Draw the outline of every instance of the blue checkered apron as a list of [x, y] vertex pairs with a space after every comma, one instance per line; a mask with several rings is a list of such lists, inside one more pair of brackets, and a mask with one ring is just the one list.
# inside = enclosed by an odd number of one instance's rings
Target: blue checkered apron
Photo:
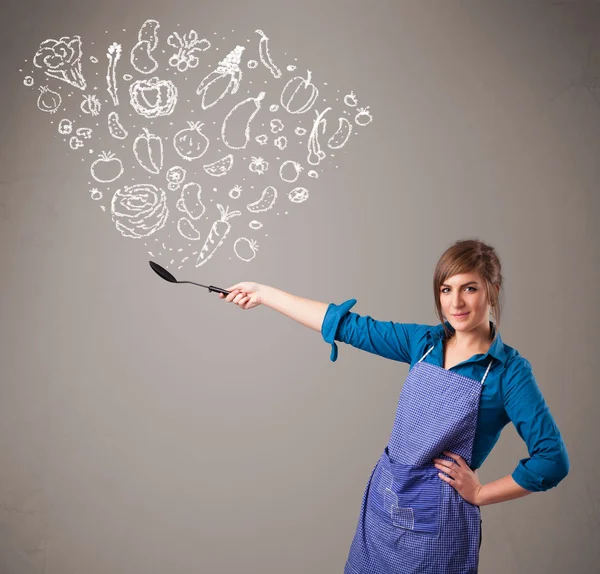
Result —
[[409, 372], [399, 398], [395, 421], [388, 444], [372, 472], [364, 492], [357, 528], [343, 574], [465, 574], [477, 572], [481, 531], [480, 508], [464, 500], [452, 486], [441, 479], [432, 458], [450, 459], [441, 453], [445, 450], [461, 455], [470, 465], [477, 421], [481, 389], [490, 368], [490, 363], [481, 382], [431, 364], [423, 362], [432, 346]]

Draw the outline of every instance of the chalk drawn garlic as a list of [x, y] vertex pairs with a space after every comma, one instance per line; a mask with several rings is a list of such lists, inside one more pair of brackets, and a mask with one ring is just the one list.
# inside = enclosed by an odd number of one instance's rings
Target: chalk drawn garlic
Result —
[[230, 219], [241, 215], [241, 211], [235, 211], [229, 212], [229, 207], [223, 208], [221, 204], [216, 204], [221, 214], [221, 218], [214, 222], [203, 246], [200, 251], [196, 265], [198, 267], [204, 264], [213, 256], [216, 251], [223, 243], [231, 229]]
[[267, 186], [263, 191], [260, 198], [256, 201], [247, 205], [247, 210], [252, 213], [258, 213], [267, 211], [271, 209], [274, 205], [278, 195], [277, 189], [272, 186]]
[[166, 175], [166, 179], [168, 183], [168, 189], [171, 191], [177, 191], [185, 179], [187, 173], [185, 169], [179, 166], [173, 166], [167, 170]]
[[124, 170], [122, 162], [110, 152], [102, 152], [99, 156], [99, 158], [93, 162], [90, 169], [92, 177], [97, 181], [101, 183], [109, 183], [114, 181], [122, 175]]
[[[221, 132], [221, 138], [224, 144], [231, 149], [244, 149], [248, 144], [250, 137], [250, 127], [253, 120], [258, 112], [261, 108], [261, 102], [267, 93], [261, 91], [258, 96], [245, 99], [232, 108], [223, 121]], [[240, 133], [239, 125], [245, 125], [244, 133]]]
[[33, 62], [36, 67], [43, 69], [45, 74], [50, 77], [63, 81], [73, 86], [82, 90], [86, 90], [86, 82], [82, 74], [81, 67], [81, 59], [82, 55], [81, 44], [81, 40], [79, 36], [74, 36], [71, 38], [62, 36], [59, 40], [49, 39], [41, 43], [39, 48], [34, 57]]
[[288, 183], [292, 183], [296, 182], [300, 174], [304, 169], [301, 164], [293, 160], [286, 160], [281, 164], [279, 172], [280, 177], [283, 181]]
[[233, 155], [229, 154], [221, 159], [211, 163], [203, 166], [203, 170], [209, 175], [216, 177], [220, 177], [224, 175], [230, 171], [233, 165], [234, 159]]
[[62, 99], [59, 93], [49, 89], [48, 86], [41, 86], [39, 89], [40, 94], [39, 94], [37, 102], [37, 106], [40, 110], [51, 114], [56, 112], [61, 105]]
[[94, 116], [99, 116], [101, 109], [101, 103], [96, 95], [85, 95], [80, 107], [83, 113]]
[[175, 149], [179, 156], [188, 161], [200, 158], [205, 154], [209, 146], [209, 139], [202, 133], [201, 128], [205, 125], [201, 122], [188, 122], [188, 127], [183, 129], [176, 133], [173, 139], [173, 144]]
[[114, 106], [118, 106], [119, 103], [117, 91], [116, 72], [116, 65], [121, 56], [122, 49], [121, 45], [117, 43], [113, 43], [108, 47], [107, 57], [109, 61], [106, 78], [107, 82], [107, 90], [112, 99]]
[[138, 41], [130, 52], [130, 61], [135, 70], [143, 74], [149, 74], [155, 71], [158, 66], [157, 60], [153, 57], [152, 53], [158, 45], [158, 35], [157, 31], [160, 26], [159, 21], [148, 19], [143, 24], [138, 33]]
[[76, 136], [72, 136], [69, 141], [69, 145], [72, 150], [76, 150], [83, 147], [84, 146], [84, 142]]
[[276, 66], [272, 60], [269, 50], [269, 39], [262, 30], [256, 30], [255, 32], [261, 36], [259, 44], [259, 56], [261, 61], [267, 68], [271, 73], [273, 77], [277, 79], [281, 77], [281, 70]]
[[249, 166], [249, 170], [260, 175], [264, 174], [268, 169], [268, 163], [263, 158], [259, 157], [252, 157]]
[[307, 112], [312, 107], [318, 96], [319, 92], [315, 85], [311, 83], [311, 72], [307, 70], [307, 77], [296, 76], [289, 80], [282, 92], [280, 98], [281, 104], [290, 114], [301, 114]]
[[255, 240], [244, 237], [240, 237], [235, 241], [234, 246], [234, 251], [237, 257], [241, 260], [245, 262], [249, 262], [254, 259], [258, 250], [258, 244]]
[[215, 70], [209, 73], [201, 82], [197, 88], [196, 94], [202, 96], [201, 105], [204, 110], [213, 106], [221, 100], [226, 94], [234, 94], [238, 91], [242, 77], [242, 71], [240, 67], [241, 59], [245, 47], [239, 45], [222, 60], [219, 63]]
[[173, 111], [177, 102], [178, 92], [177, 88], [173, 82], [169, 80], [160, 80], [157, 76], [147, 80], [139, 80], [130, 84], [129, 88], [130, 100], [131, 105], [138, 114], [150, 119], [162, 116], [170, 115]]
[[58, 132], [62, 135], [68, 135], [72, 133], [73, 125], [71, 121], [71, 120], [65, 118], [60, 121], [58, 127]]
[[166, 193], [150, 184], [135, 184], [116, 191], [111, 202], [112, 217], [119, 232], [125, 237], [137, 239], [150, 236], [165, 225], [169, 214]]
[[199, 59], [196, 53], [208, 50], [211, 46], [210, 42], [206, 39], [199, 40], [197, 32], [192, 29], [188, 34], [184, 34], [182, 38], [176, 31], [167, 38], [167, 43], [178, 50], [176, 54], [172, 55], [169, 60], [169, 65], [176, 68], [180, 72], [184, 72], [191, 68], [196, 68], [199, 64]]

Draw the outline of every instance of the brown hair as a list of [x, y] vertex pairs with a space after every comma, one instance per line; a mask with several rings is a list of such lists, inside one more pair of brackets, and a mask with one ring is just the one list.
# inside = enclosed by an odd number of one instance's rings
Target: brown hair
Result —
[[492, 305], [491, 312], [496, 326], [494, 336], [494, 340], [499, 329], [501, 311], [499, 299], [499, 290], [502, 289], [503, 280], [500, 260], [494, 248], [477, 239], [458, 240], [443, 253], [438, 262], [434, 271], [433, 284], [436, 313], [444, 327], [446, 339], [453, 334], [445, 323], [440, 301], [440, 288], [448, 278], [458, 274], [476, 272], [480, 274], [485, 283], [488, 302]]

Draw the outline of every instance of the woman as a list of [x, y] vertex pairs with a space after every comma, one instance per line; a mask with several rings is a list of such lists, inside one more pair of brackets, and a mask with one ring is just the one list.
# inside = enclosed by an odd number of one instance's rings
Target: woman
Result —
[[[356, 300], [334, 305], [301, 298], [267, 286], [244, 282], [233, 286], [225, 299], [246, 310], [264, 304], [317, 331], [332, 345], [331, 361], [337, 360], [336, 340], [411, 366], [400, 395], [395, 419], [389, 442], [374, 468], [364, 493], [358, 524], [345, 568], [345, 574], [391, 574], [404, 573], [461, 574], [477, 572], [481, 537], [480, 506], [511, 500], [556, 486], [568, 474], [569, 462], [564, 442], [534, 378], [530, 363], [511, 347], [503, 343], [499, 333], [500, 315], [499, 296], [502, 285], [501, 264], [494, 249], [479, 240], [456, 241], [439, 259], [433, 277], [435, 303], [440, 326], [377, 321], [350, 311]], [[519, 461], [511, 474], [482, 486], [475, 471], [479, 468], [499, 438], [501, 430], [511, 420], [527, 447], [530, 457]]]

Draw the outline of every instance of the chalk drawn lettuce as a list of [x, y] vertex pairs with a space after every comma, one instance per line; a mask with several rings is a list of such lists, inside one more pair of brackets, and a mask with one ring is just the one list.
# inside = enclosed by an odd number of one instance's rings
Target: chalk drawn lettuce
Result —
[[68, 83], [73, 86], [82, 90], [86, 90], [86, 82], [82, 74], [81, 65], [82, 50], [81, 49], [81, 40], [79, 36], [74, 36], [71, 38], [62, 36], [59, 40], [49, 39], [41, 43], [39, 48], [34, 57], [33, 63], [37, 67], [43, 69], [46, 75]]
[[149, 184], [135, 184], [116, 191], [111, 202], [112, 217], [117, 228], [123, 236], [137, 239], [151, 235], [160, 229], [166, 224], [169, 214], [167, 206], [166, 193]]

